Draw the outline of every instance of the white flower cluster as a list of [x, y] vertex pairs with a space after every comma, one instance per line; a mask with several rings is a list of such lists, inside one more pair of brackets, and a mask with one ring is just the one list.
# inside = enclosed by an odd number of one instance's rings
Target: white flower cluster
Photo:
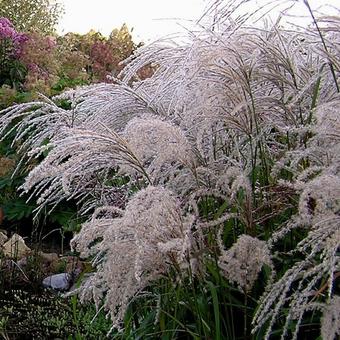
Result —
[[[124, 129], [123, 134], [133, 154], [138, 158], [153, 184], [162, 183], [165, 179], [169, 180], [174, 175], [176, 167], [184, 166], [189, 168], [193, 168], [194, 157], [191, 151], [191, 146], [182, 130], [177, 126], [156, 117], [148, 116], [144, 116], [131, 119]], [[128, 170], [121, 166], [122, 170], [133, 175], [134, 171], [131, 171], [131, 167], [128, 163]]]
[[92, 220], [84, 225], [81, 232], [71, 242], [76, 250], [80, 251], [82, 255], [86, 257], [90, 255], [95, 256], [94, 264], [99, 268], [81, 294], [82, 298], [86, 298], [91, 294], [98, 304], [105, 298], [105, 307], [111, 311], [111, 316], [115, 327], [119, 327], [129, 302], [131, 298], [153, 281], [168, 274], [171, 267], [180, 270], [188, 267], [191, 248], [191, 227], [194, 219], [191, 215], [184, 216], [179, 202], [170, 191], [160, 187], [149, 186], [135, 194], [128, 203], [125, 210], [113, 209], [106, 210], [102, 208]]
[[219, 265], [226, 278], [231, 282], [235, 282], [243, 291], [248, 292], [251, 290], [263, 266], [266, 265], [273, 269], [273, 265], [271, 259], [271, 255], [266, 243], [265, 242], [247, 235], [241, 235], [233, 246], [229, 249], [223, 252], [219, 259]]
[[321, 331], [322, 339], [336, 339], [336, 337], [340, 337], [340, 297], [336, 296], [333, 300], [326, 308], [323, 315], [321, 327]]

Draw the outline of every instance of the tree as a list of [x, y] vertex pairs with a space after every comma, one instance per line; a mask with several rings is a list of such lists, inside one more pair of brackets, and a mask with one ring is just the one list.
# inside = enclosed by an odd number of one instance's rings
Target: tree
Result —
[[[125, 24], [119, 29], [114, 29], [108, 39], [100, 33], [94, 30], [90, 30], [87, 34], [82, 35], [71, 33], [69, 33], [59, 39], [60, 44], [65, 46], [68, 51], [77, 52], [81, 61], [85, 62], [85, 68], [91, 82], [104, 82], [108, 81], [107, 75], [117, 76], [122, 69], [121, 62], [127, 58], [133, 53], [137, 46], [133, 41], [131, 34], [127, 26]], [[77, 64], [76, 62], [77, 68], [81, 64], [78, 59]], [[70, 55], [60, 57], [64, 60]], [[75, 70], [76, 66], [72, 65]]]
[[63, 11], [62, 5], [55, 0], [0, 0], [0, 17], [6, 17], [11, 21], [17, 30], [26, 32], [29, 31], [35, 31], [46, 34], [54, 33], [55, 27]]
[[121, 27], [120, 29], [113, 29], [109, 37], [109, 42], [112, 47], [116, 49], [116, 54], [118, 54], [122, 60], [123, 59], [124, 59], [131, 55], [136, 48], [137, 47], [134, 42], [133, 42], [131, 33], [128, 28], [126, 24], [124, 23]]

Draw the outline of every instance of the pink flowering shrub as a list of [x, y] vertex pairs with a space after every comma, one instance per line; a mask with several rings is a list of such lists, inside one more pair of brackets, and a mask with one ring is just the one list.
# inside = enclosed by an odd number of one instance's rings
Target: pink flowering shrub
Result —
[[27, 73], [24, 85], [25, 89], [29, 91], [35, 91], [49, 94], [51, 87], [58, 81], [58, 70], [59, 66], [56, 54], [56, 42], [55, 38], [48, 36], [43, 36], [38, 33], [29, 33], [21, 51], [19, 59], [25, 66], [27, 70]]
[[117, 70], [115, 68], [118, 66], [119, 60], [118, 56], [114, 56], [110, 45], [105, 41], [96, 41], [91, 47], [89, 56], [91, 61], [91, 71], [94, 76], [96, 81], [108, 81], [106, 76], [117, 74]]
[[13, 25], [12, 24], [7, 18], [0, 18], [0, 38], [3, 39], [14, 39], [16, 35], [16, 32]]
[[27, 35], [17, 32], [11, 22], [6, 18], [0, 18], [0, 85], [4, 84], [16, 87], [20, 86], [20, 85], [23, 80], [25, 75], [25, 71], [18, 59], [21, 55], [23, 46], [27, 39]]

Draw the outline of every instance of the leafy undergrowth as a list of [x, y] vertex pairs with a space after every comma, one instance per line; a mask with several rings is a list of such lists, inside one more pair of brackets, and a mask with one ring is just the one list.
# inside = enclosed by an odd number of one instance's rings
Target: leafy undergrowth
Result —
[[5, 339], [17, 340], [32, 339], [104, 339], [106, 336], [111, 326], [103, 313], [96, 313], [94, 305], [80, 305], [75, 297], [66, 299], [46, 290], [38, 291], [29, 291], [21, 289], [14, 289], [1, 292], [0, 305], [0, 334]]

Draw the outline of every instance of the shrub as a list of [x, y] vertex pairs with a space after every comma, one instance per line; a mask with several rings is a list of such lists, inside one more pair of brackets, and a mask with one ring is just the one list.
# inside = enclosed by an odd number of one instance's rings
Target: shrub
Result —
[[48, 36], [44, 36], [37, 33], [31, 33], [27, 35], [27, 39], [22, 49], [20, 56], [20, 61], [25, 65], [27, 72], [24, 85], [26, 90], [40, 92], [46, 94], [50, 94], [50, 89], [58, 81], [58, 72], [59, 66], [56, 53], [56, 47], [57, 49], [55, 38]]
[[25, 69], [23, 65], [18, 61], [18, 58], [21, 54], [23, 45], [27, 39], [27, 36], [16, 31], [11, 21], [6, 18], [0, 17], [0, 81], [0, 85], [7, 85], [19, 89], [25, 77]]

